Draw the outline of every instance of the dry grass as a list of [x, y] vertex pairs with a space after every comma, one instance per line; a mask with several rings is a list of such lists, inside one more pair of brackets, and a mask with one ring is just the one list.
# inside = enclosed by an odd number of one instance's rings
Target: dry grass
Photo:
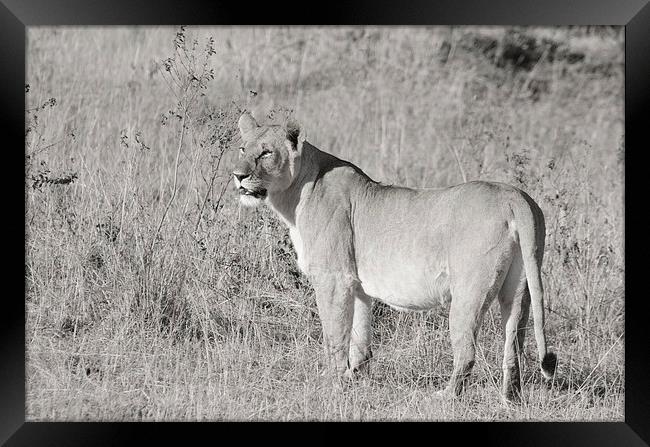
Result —
[[[27, 420], [623, 420], [624, 381], [623, 194], [623, 100], [622, 29], [605, 28], [504, 29], [500, 28], [192, 28], [178, 36], [175, 28], [29, 28], [26, 133]], [[241, 108], [276, 112], [271, 121], [290, 108], [303, 123], [309, 142], [356, 163], [377, 181], [415, 186], [443, 186], [469, 179], [492, 179], [521, 186], [539, 202], [547, 219], [547, 247], [543, 268], [548, 340], [559, 356], [558, 376], [549, 387], [540, 381], [532, 338], [528, 338], [524, 367], [524, 404], [506, 407], [499, 399], [501, 340], [497, 305], [488, 312], [480, 336], [480, 348], [470, 387], [462, 399], [443, 406], [432, 398], [452, 372], [445, 309], [406, 315], [375, 304], [374, 359], [370, 376], [345, 389], [321, 375], [321, 335], [312, 290], [297, 268], [287, 232], [266, 209], [240, 210], [228, 176], [238, 147], [235, 122]]]

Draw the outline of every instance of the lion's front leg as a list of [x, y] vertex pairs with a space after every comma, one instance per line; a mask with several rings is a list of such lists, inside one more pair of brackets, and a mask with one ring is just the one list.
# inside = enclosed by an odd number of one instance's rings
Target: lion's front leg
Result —
[[353, 316], [355, 291], [358, 281], [350, 274], [326, 273], [321, 273], [312, 277], [312, 282], [315, 290], [316, 300], [323, 331], [326, 354], [329, 365], [340, 378], [349, 378], [349, 350]]
[[372, 357], [371, 345], [372, 329], [372, 311], [371, 313], [372, 300], [363, 291], [358, 289], [354, 301], [354, 309], [353, 322], [350, 340], [349, 366], [352, 373], [357, 371], [363, 374], [369, 373], [369, 362]]

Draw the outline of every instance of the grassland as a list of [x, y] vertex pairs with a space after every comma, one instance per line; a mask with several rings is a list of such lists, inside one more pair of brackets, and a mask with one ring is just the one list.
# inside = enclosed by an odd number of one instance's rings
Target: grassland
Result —
[[[624, 385], [623, 134], [623, 36], [621, 28], [309, 28], [146, 28], [28, 28], [26, 111], [26, 418], [36, 420], [623, 420]], [[556, 377], [549, 385], [541, 381], [530, 335], [523, 363], [524, 401], [520, 406], [503, 405], [498, 395], [502, 346], [498, 305], [488, 311], [480, 335], [478, 356], [469, 388], [463, 398], [443, 405], [432, 397], [452, 372], [445, 308], [410, 315], [374, 305], [374, 358], [370, 375], [348, 388], [323, 375], [322, 341], [312, 288], [298, 270], [286, 229], [265, 209], [240, 209], [228, 175], [237, 156], [236, 118], [244, 107], [273, 122], [291, 111], [303, 123], [309, 142], [356, 164], [378, 181], [417, 187], [439, 187], [479, 178], [503, 181], [522, 187], [542, 206], [547, 222], [546, 255], [543, 267], [548, 341], [560, 358]]]

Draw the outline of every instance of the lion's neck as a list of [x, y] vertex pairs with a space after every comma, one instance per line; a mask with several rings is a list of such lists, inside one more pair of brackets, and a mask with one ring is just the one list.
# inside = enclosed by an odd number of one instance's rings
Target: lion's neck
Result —
[[268, 200], [268, 204], [290, 228], [295, 226], [297, 210], [299, 208], [305, 186], [313, 182], [318, 172], [318, 158], [320, 151], [316, 148], [307, 142], [304, 142], [300, 157], [300, 167], [291, 184], [287, 189], [279, 193], [269, 193]]

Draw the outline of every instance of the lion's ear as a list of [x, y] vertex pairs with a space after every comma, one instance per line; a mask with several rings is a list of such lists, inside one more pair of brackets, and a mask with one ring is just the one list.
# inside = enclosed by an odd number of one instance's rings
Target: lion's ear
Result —
[[290, 147], [293, 150], [300, 151], [305, 140], [305, 133], [301, 129], [296, 120], [290, 119], [285, 125], [286, 133], [286, 137]]
[[244, 112], [239, 119], [238, 124], [241, 136], [244, 141], [249, 141], [253, 136], [254, 132], [258, 126], [257, 122], [249, 112]]

